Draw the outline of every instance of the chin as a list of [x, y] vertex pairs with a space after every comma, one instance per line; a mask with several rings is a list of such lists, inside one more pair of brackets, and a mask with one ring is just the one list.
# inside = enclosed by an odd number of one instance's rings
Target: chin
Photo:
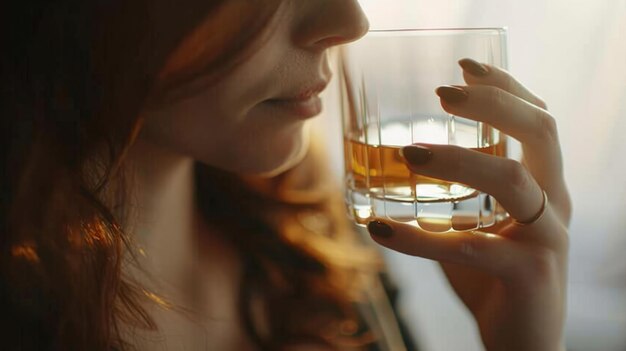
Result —
[[[301, 135], [293, 142], [293, 146], [286, 156], [284, 157], [273, 160], [267, 160], [265, 169], [260, 169], [255, 174], [262, 177], [271, 178], [283, 173], [291, 169], [300, 163], [306, 156], [309, 146], [309, 135], [308, 128], [303, 128]], [[277, 153], [274, 155], [279, 155], [282, 153]]]
[[284, 134], [285, 138], [275, 134], [270, 138], [260, 141], [252, 141], [247, 143], [245, 147], [228, 154], [222, 154], [219, 160], [206, 160], [209, 165], [235, 173], [246, 175], [260, 176], [268, 178], [273, 177], [285, 172], [299, 164], [303, 160], [307, 153], [309, 145], [309, 137], [308, 124], [305, 124], [296, 131], [292, 130]]

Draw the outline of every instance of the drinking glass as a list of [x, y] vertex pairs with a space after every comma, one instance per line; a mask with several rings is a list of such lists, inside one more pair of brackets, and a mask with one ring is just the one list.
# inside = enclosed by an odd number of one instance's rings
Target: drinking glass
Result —
[[469, 29], [391, 30], [371, 31], [361, 40], [341, 48], [339, 58], [345, 162], [346, 200], [349, 212], [357, 224], [365, 225], [374, 217], [384, 217], [401, 222], [407, 222], [426, 230], [440, 232], [473, 230], [494, 225], [508, 216], [495, 199], [466, 185], [422, 176], [409, 171], [400, 153], [402, 147], [415, 143], [424, 143], [456, 145], [492, 155], [507, 156], [507, 137], [489, 125], [449, 114], [444, 111], [434, 90], [439, 85], [465, 85], [463, 74], [457, 60], [468, 58], [507, 69], [506, 28], [478, 28]]

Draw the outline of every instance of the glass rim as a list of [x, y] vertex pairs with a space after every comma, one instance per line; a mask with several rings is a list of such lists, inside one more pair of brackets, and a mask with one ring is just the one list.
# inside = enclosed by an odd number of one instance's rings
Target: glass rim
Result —
[[500, 34], [507, 33], [509, 27], [503, 26], [505, 27], [462, 27], [454, 28], [456, 27], [444, 28], [401, 28], [379, 29], [370, 29], [366, 35], [400, 35], [404, 36], [437, 34], [441, 35], [450, 34], [477, 34], [483, 32], [494, 34]]

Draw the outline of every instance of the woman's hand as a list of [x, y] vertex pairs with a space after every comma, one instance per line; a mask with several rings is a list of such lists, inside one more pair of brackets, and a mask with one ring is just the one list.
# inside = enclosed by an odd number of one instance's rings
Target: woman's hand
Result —
[[561, 152], [554, 118], [547, 112], [545, 103], [533, 94], [503, 70], [466, 59], [460, 61], [468, 85], [463, 87], [440, 87], [437, 91], [444, 109], [451, 114], [490, 124], [521, 142], [524, 154], [523, 163], [454, 146], [418, 144], [404, 148], [403, 152], [410, 170], [422, 175], [465, 184], [494, 196], [510, 215], [511, 219], [483, 232], [428, 233], [413, 226], [379, 218], [369, 223], [368, 228], [374, 240], [380, 244], [396, 251], [439, 261], [452, 287], [472, 313], [478, 324], [483, 342], [488, 350], [554, 351], [562, 349], [562, 332], [565, 314], [568, 238], [568, 227], [571, 210], [570, 198], [564, 182]]

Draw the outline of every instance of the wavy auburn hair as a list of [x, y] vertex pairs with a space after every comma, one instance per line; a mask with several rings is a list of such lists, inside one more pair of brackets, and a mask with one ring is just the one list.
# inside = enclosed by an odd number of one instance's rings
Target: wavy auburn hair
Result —
[[[203, 68], [211, 78], [218, 79], [247, 58], [265, 39], [281, 8], [281, 0], [250, 0], [246, 1], [188, 0], [185, 5], [168, 0], [102, 1], [67, 0], [59, 1], [3, 1], [0, 10], [1, 61], [0, 90], [0, 153], [3, 167], [0, 177], [0, 336], [2, 350], [131, 350], [131, 343], [121, 339], [127, 325], [154, 330], [155, 324], [141, 306], [146, 293], [124, 275], [123, 268], [134, 249], [129, 234], [124, 232], [128, 185], [124, 178], [124, 155], [141, 128], [140, 111], [157, 97], [178, 98], [164, 93], [172, 86], [193, 80], [194, 73]], [[355, 266], [371, 267], [373, 253], [356, 249], [338, 197], [332, 189], [318, 187], [327, 180], [317, 176], [316, 159], [311, 155], [301, 166], [274, 179], [243, 178], [203, 166], [197, 165], [198, 201], [205, 218], [231, 234], [246, 263], [240, 308], [249, 334], [262, 349], [277, 349], [296, 340], [313, 340], [337, 345], [337, 335], [320, 327], [354, 317], [351, 304], [356, 287]], [[184, 42], [197, 45], [197, 56], [188, 61], [194, 63], [162, 85], [156, 84], [165, 64], [175, 67], [178, 59], [170, 55], [202, 22], [215, 28], [213, 37]], [[267, 306], [269, 329], [262, 333], [253, 320], [250, 303], [254, 294], [262, 296]], [[239, 6], [236, 18], [223, 18], [228, 6]], [[321, 316], [317, 323], [311, 323], [310, 315]]]

